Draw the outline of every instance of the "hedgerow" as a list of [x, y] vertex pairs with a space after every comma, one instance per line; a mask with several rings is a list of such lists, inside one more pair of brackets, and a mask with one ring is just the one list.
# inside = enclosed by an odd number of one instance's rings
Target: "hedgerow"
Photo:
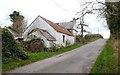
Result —
[[93, 39], [94, 37], [94, 39], [97, 38], [104, 38], [99, 34], [88, 34], [83, 37], [87, 40]]
[[19, 46], [14, 39], [13, 35], [6, 29], [8, 28], [2, 28], [2, 61], [3, 63], [7, 63], [9, 61], [6, 61], [10, 58], [15, 58], [24, 60], [28, 59], [28, 56], [21, 50], [20, 50]]

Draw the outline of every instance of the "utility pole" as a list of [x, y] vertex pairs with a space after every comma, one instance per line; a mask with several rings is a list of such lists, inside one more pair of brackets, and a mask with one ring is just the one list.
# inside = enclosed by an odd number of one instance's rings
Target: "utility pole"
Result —
[[87, 13], [88, 14], [92, 13], [92, 11], [83, 12], [85, 10], [85, 8], [82, 12], [81, 14], [83, 15], [79, 17], [80, 21], [80, 24], [78, 25], [81, 25], [81, 38], [83, 38], [83, 32], [87, 32], [88, 31], [84, 31], [84, 26], [87, 26], [88, 28], [88, 25], [84, 24], [84, 17]]
[[81, 38], [83, 38], [83, 32], [87, 32], [90, 33], [88, 31], [84, 30], [84, 26], [87, 26], [88, 28], [88, 25], [84, 24], [84, 16], [87, 14], [92, 14], [92, 11], [89, 10], [85, 11], [86, 8], [84, 9], [80, 12], [79, 13], [78, 11], [76, 15], [80, 13], [81, 16], [79, 17], [80, 21], [79, 25], [81, 25]]
[[83, 25], [81, 23], [81, 36], [83, 39]]
[[84, 14], [83, 17], [80, 18], [80, 24], [78, 25], [81, 25], [81, 38], [83, 38], [83, 32], [86, 32], [84, 30], [84, 26], [87, 26], [88, 28], [88, 25], [84, 24]]

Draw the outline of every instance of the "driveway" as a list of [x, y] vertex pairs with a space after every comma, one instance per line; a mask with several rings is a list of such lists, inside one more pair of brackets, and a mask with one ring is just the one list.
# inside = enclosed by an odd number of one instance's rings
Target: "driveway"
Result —
[[90, 43], [80, 47], [68, 52], [61, 54], [58, 55], [47, 59], [36, 62], [22, 67], [18, 68], [14, 70], [10, 71], [10, 73], [89, 73], [97, 58], [100, 53], [103, 49], [105, 45], [106, 41], [105, 39], [100, 39], [98, 40]]

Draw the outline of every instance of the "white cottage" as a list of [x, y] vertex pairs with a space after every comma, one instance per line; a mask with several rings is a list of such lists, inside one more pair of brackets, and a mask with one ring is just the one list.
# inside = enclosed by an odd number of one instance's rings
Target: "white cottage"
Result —
[[66, 44], [69, 45], [71, 45], [75, 43], [75, 37], [66, 29], [61, 27], [55, 23], [54, 23], [51, 21], [44, 18], [40, 16], [38, 16], [26, 29], [23, 34], [24, 41], [26, 41], [31, 40], [29, 38], [30, 36], [39, 38], [43, 39], [44, 43], [45, 43], [46, 47], [51, 47], [53, 44], [54, 43], [61, 46], [62, 44], [62, 46], [66, 46]]

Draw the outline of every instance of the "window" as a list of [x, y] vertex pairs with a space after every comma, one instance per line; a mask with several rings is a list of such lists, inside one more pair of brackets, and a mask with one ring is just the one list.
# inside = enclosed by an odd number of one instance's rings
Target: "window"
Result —
[[65, 35], [63, 35], [63, 44], [65, 41]]

